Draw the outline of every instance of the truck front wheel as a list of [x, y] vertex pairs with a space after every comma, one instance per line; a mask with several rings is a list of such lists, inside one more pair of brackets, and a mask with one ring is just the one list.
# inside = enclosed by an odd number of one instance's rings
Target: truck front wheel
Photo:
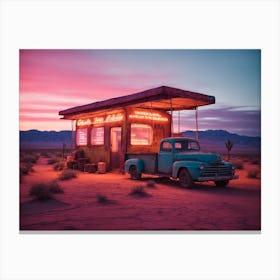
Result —
[[189, 173], [187, 169], [184, 168], [179, 171], [179, 177], [178, 175], [180, 185], [185, 188], [191, 188], [193, 185], [193, 180]]
[[215, 185], [218, 187], [226, 187], [228, 185], [229, 181], [230, 180], [224, 180], [220, 181], [215, 181]]
[[141, 179], [141, 173], [138, 173], [137, 169], [135, 165], [134, 165], [130, 167], [129, 170], [130, 178], [133, 180], [137, 180]]

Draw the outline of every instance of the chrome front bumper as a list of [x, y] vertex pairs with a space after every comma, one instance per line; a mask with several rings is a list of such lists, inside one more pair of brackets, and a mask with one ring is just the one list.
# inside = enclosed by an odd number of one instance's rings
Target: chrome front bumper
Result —
[[199, 177], [198, 176], [197, 181], [201, 182], [206, 181], [222, 181], [227, 180], [238, 179], [239, 177], [238, 175], [234, 175], [232, 176], [219, 176], [203, 177]]

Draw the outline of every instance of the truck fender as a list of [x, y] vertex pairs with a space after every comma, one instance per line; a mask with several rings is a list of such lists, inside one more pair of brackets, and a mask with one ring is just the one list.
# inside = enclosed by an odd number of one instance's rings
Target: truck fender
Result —
[[144, 161], [141, 159], [136, 158], [132, 158], [125, 161], [125, 172], [128, 173], [129, 173], [129, 170], [131, 166], [135, 166], [139, 174], [142, 173], [143, 173], [144, 169]]
[[198, 178], [200, 174], [200, 170], [199, 167], [201, 163], [202, 162], [196, 161], [176, 161], [173, 163], [172, 172], [172, 177], [174, 178], [178, 178], [179, 172], [181, 168], [186, 168], [194, 181]]

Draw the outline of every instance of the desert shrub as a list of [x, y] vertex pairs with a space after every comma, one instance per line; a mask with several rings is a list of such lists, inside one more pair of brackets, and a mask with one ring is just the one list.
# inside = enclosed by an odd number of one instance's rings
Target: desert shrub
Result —
[[24, 176], [25, 175], [29, 174], [29, 170], [25, 165], [21, 163], [20, 166], [20, 177]]
[[62, 189], [56, 181], [51, 181], [53, 182], [46, 182], [48, 183], [42, 182], [33, 184], [30, 189], [29, 191], [29, 195], [34, 197], [38, 200], [43, 201], [54, 198], [53, 197], [53, 194], [56, 193], [63, 193], [63, 191]]
[[29, 174], [30, 172], [34, 172], [33, 165], [32, 163], [25, 163], [21, 162], [20, 164], [19, 175], [20, 182], [22, 181], [22, 177]]
[[240, 170], [244, 169], [244, 166], [242, 161], [240, 160], [235, 160], [231, 162], [234, 164], [232, 165], [236, 168], [234, 169], [240, 169]]
[[36, 183], [30, 187], [29, 195], [34, 197], [38, 200], [43, 201], [50, 199], [53, 197], [49, 187], [46, 183]]
[[57, 162], [53, 165], [53, 169], [56, 171], [60, 171], [64, 169], [64, 165], [65, 165], [64, 161], [59, 161], [61, 162]]
[[247, 173], [247, 178], [251, 178], [258, 179], [260, 178], [260, 170], [255, 169], [253, 170], [249, 170]]
[[146, 186], [147, 184], [147, 187], [151, 188], [155, 188], [155, 181], [151, 180], [148, 180]]
[[255, 158], [251, 160], [251, 163], [255, 165], [259, 165], [260, 163], [260, 159], [256, 158]]
[[20, 165], [20, 175], [25, 175], [29, 174], [29, 172], [33, 170], [33, 164], [31, 163], [27, 163], [21, 162]]
[[47, 164], [51, 165], [57, 163], [59, 160], [56, 158], [50, 158], [49, 160], [48, 158]]
[[38, 158], [38, 156], [37, 155], [25, 154], [26, 155], [22, 155], [20, 159], [21, 162], [26, 163], [30, 163], [35, 164], [37, 162]]
[[61, 187], [58, 183], [57, 181], [53, 181], [48, 184], [50, 192], [53, 193], [57, 194], [60, 193], [64, 193], [63, 189]]
[[67, 170], [63, 170], [59, 176], [58, 179], [61, 180], [68, 180], [74, 178], [78, 177], [77, 176], [77, 174], [74, 170], [66, 169]]
[[45, 151], [46, 152], [41, 152], [41, 156], [43, 157], [50, 158], [51, 157], [50, 153], [49, 153]]
[[106, 196], [102, 194], [98, 194], [97, 197], [97, 202], [100, 203], [107, 203], [109, 201], [107, 197]]
[[148, 194], [145, 190], [143, 186], [134, 186], [131, 190], [129, 194], [129, 195], [136, 196], [140, 196], [145, 197], [143, 196], [148, 196]]

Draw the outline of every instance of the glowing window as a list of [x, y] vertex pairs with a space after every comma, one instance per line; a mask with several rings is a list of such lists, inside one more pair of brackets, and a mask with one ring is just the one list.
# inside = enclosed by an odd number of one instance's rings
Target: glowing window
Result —
[[83, 146], [87, 145], [87, 128], [79, 128], [78, 130], [77, 128], [76, 135], [76, 142], [78, 146]]
[[180, 140], [177, 142], [175, 142], [175, 150], [178, 152], [186, 151], [187, 150], [188, 140]]
[[172, 150], [172, 144], [169, 142], [163, 142], [161, 147], [161, 151], [167, 152], [171, 152]]
[[182, 143], [180, 142], [175, 142], [175, 149], [178, 150], [182, 150]]
[[153, 137], [153, 133], [152, 128], [150, 125], [142, 124], [131, 124], [131, 145], [151, 145], [152, 143]]
[[91, 133], [91, 144], [94, 145], [104, 145], [104, 127], [95, 127], [97, 128], [92, 128]]

